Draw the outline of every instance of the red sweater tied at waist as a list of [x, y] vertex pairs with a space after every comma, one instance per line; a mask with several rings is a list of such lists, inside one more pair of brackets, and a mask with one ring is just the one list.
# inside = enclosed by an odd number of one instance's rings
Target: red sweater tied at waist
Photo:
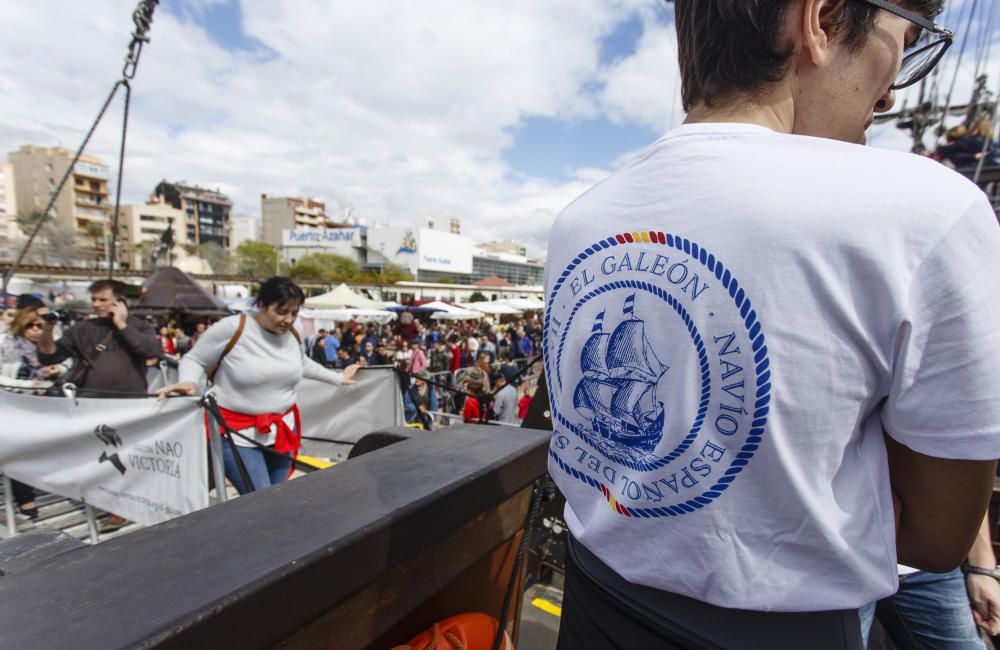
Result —
[[[261, 434], [266, 434], [270, 432], [272, 425], [277, 425], [276, 434], [275, 451], [282, 453], [287, 453], [291, 452], [297, 457], [301, 442], [301, 423], [300, 414], [297, 404], [293, 404], [285, 413], [268, 413], [256, 415], [250, 415], [229, 410], [219, 406], [218, 410], [230, 428], [237, 431], [253, 427]], [[284, 421], [289, 412], [294, 414], [294, 430]]]

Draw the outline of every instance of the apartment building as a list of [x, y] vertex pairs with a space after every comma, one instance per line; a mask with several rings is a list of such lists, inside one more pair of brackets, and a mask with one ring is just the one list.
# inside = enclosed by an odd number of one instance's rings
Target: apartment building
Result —
[[[73, 229], [77, 236], [77, 248], [88, 255], [102, 260], [106, 254], [112, 207], [109, 201], [109, 188], [110, 169], [98, 158], [84, 155], [77, 161], [66, 184], [54, 202], [50, 217], [60, 226]], [[18, 150], [7, 154], [14, 173], [17, 213], [43, 211], [73, 159], [74, 151], [61, 147], [43, 147], [25, 144]]]
[[261, 237], [260, 232], [260, 220], [250, 215], [242, 214], [232, 214], [230, 221], [231, 226], [230, 233], [230, 245], [235, 250], [242, 242], [250, 240], [255, 241], [260, 241]]
[[308, 198], [286, 197], [271, 197], [266, 194], [261, 194], [262, 220], [261, 229], [263, 241], [277, 247], [282, 246], [282, 230], [300, 231], [321, 230], [343, 226], [345, 224], [338, 224], [327, 215], [325, 203]]
[[17, 256], [17, 250], [21, 244], [22, 238], [16, 220], [17, 207], [16, 200], [16, 192], [13, 167], [10, 163], [0, 162], [0, 261], [11, 261]]
[[158, 184], [153, 193], [152, 200], [162, 201], [183, 212], [185, 229], [183, 239], [178, 240], [177, 244], [186, 243], [194, 245], [199, 254], [203, 245], [210, 242], [218, 243], [225, 250], [230, 250], [230, 214], [233, 204], [230, 198], [217, 190], [211, 190], [181, 182], [170, 183], [165, 180]]
[[150, 255], [157, 246], [165, 230], [172, 227], [175, 246], [174, 250], [160, 257], [158, 263], [166, 264], [185, 255], [180, 245], [186, 241], [187, 233], [186, 213], [163, 201], [122, 206], [119, 227], [120, 238], [125, 244], [128, 255], [122, 261], [128, 261], [133, 269], [150, 269]]

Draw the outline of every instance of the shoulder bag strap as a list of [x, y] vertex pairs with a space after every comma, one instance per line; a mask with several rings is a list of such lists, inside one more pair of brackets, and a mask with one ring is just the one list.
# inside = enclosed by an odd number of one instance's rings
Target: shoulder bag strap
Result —
[[81, 349], [78, 361], [64, 383], [71, 383], [77, 386], [81, 384], [86, 374], [102, 352], [106, 350], [116, 331], [113, 330], [109, 332], [95, 345], [92, 356], [88, 357]]
[[244, 330], [246, 322], [246, 313], [241, 313], [238, 328], [224, 349], [215, 365], [208, 369], [207, 373], [207, 377], [210, 382], [214, 381], [214, 378], [224, 358], [234, 347], [240, 338]]

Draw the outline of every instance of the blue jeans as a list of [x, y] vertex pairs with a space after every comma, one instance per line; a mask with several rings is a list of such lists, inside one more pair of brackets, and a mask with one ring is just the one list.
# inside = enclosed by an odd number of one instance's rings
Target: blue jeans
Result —
[[985, 645], [979, 636], [977, 627], [974, 622], [963, 575], [959, 569], [941, 574], [920, 572], [900, 577], [900, 587], [896, 594], [860, 609], [863, 636], [867, 645], [873, 617], [877, 617], [885, 630], [895, 644], [903, 650], [917, 649], [950, 650], [985, 650]]
[[[249, 477], [255, 489], [259, 490], [282, 482], [287, 479], [292, 462], [292, 454], [279, 455], [267, 453], [256, 447], [242, 447], [238, 446], [239, 454], [245, 466]], [[241, 495], [245, 494], [250, 491], [243, 481], [230, 445], [227, 441], [223, 440], [223, 457], [226, 476]]]

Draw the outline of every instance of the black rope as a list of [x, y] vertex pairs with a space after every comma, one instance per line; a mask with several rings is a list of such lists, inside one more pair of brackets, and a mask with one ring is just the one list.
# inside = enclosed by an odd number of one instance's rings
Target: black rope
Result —
[[84, 150], [120, 86], [122, 82], [116, 82], [101, 108], [98, 115], [85, 136], [73, 159], [60, 180], [56, 188], [50, 196], [49, 200], [38, 221], [18, 255], [4, 277], [2, 289], [4, 296], [6, 296], [9, 282], [26, 255], [34, 240], [41, 230], [65, 184], [75, 167]]
[[[396, 372], [411, 379], [419, 379], [432, 386], [438, 387], [466, 398], [475, 398], [480, 404], [479, 424], [488, 424], [488, 412], [496, 396], [501, 389], [496, 389], [491, 392], [485, 392], [481, 394], [469, 393], [451, 385], [443, 384], [393, 366]], [[530, 358], [526, 364], [513, 376], [506, 383], [513, 384], [531, 369], [542, 358], [540, 354]]]
[[[115, 390], [109, 389], [98, 389], [82, 387], [69, 383], [59, 384], [60, 387], [67, 386], [78, 396], [106, 397], [137, 398], [158, 398], [156, 394], [144, 392]], [[50, 384], [49, 386], [29, 387], [10, 386], [0, 385], [0, 389], [10, 390], [20, 392], [27, 390], [45, 390], [57, 384]], [[182, 395], [167, 395], [168, 398], [185, 397]]]
[[122, 171], [130, 95], [129, 81], [134, 77], [144, 42], [149, 42], [148, 32], [151, 26], [154, 11], [160, 0], [141, 0], [131, 16], [135, 25], [122, 73], [122, 78], [115, 82], [109, 94], [53, 193], [39, 219], [17, 257], [4, 276], [2, 291], [5, 297], [9, 283], [46, 221], [54, 204], [96, 129], [103, 118], [112, 100], [121, 86], [126, 86], [126, 101], [119, 161], [118, 179], [113, 236], [109, 253], [109, 261], [114, 259], [114, 250], [117, 240], [117, 226], [121, 187]]
[[502, 604], [498, 628], [492, 644], [492, 650], [499, 650], [504, 636], [506, 624], [514, 591], [528, 540], [533, 529], [542, 504], [543, 498], [549, 490], [546, 484], [547, 477], [541, 477], [534, 482], [532, 495], [529, 508], [526, 516], [510, 576]]
[[961, 69], [961, 64], [965, 49], [968, 42], [971, 29], [976, 8], [978, 5], [978, 0], [973, 0], [966, 25], [965, 35], [960, 46], [954, 72], [948, 92], [944, 103], [940, 121], [941, 128], [937, 129], [939, 134], [936, 142], [936, 146], [940, 147], [945, 135], [944, 122], [950, 108], [951, 100], [957, 81], [958, 76]]
[[118, 162], [116, 193], [113, 220], [111, 228], [111, 240], [108, 253], [108, 276], [111, 280], [114, 275], [114, 265], [116, 257], [116, 251], [118, 240], [118, 230], [125, 152], [131, 94], [131, 85], [126, 79], [120, 82], [125, 88], [125, 96], [123, 113], [122, 130]]
[[[992, 134], [988, 134], [984, 139], [983, 145], [977, 165], [972, 179], [973, 183], [978, 184], [987, 158], [987, 154], [992, 138]], [[994, 109], [991, 122], [994, 129], [997, 127], [997, 120], [1000, 115], [1000, 93], [995, 98], [994, 105]], [[997, 77], [1000, 78], [1000, 72]]]
[[[228, 427], [218, 410], [214, 395], [208, 394], [198, 403], [211, 414], [224, 429], [220, 435], [224, 442], [228, 442], [238, 472], [248, 492], [255, 492], [256, 488], [251, 478], [236, 444], [232, 437], [232, 433], [239, 434]], [[224, 486], [217, 486], [217, 489], [224, 489]]]
[[[221, 433], [225, 437], [236, 436], [250, 443], [265, 453], [277, 458], [290, 459], [295, 466], [313, 469], [312, 467], [296, 459], [278, 451], [251, 438], [231, 428], [225, 420], [218, 408], [213, 395], [209, 394], [204, 397], [200, 403], [216, 420], [222, 429]], [[239, 460], [236, 462], [239, 464], [243, 461]]]

